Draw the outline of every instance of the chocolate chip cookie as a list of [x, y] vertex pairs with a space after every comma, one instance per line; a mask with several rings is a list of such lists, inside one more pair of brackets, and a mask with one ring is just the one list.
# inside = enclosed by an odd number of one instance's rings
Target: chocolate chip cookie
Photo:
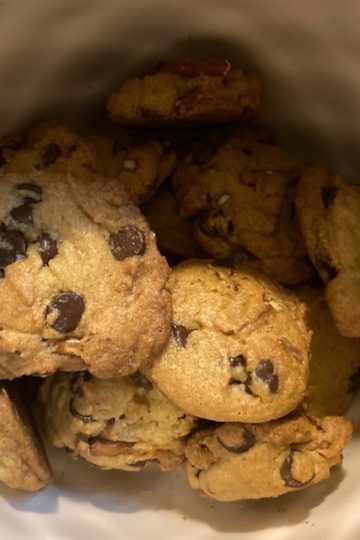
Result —
[[256, 117], [260, 114], [262, 103], [262, 84], [258, 75], [252, 73], [245, 75], [241, 69], [232, 69], [227, 60], [212, 60], [201, 62], [183, 60], [178, 62], [168, 63], [161, 63], [154, 74], [127, 80], [110, 97], [107, 104], [108, 113], [110, 118], [113, 122], [125, 125], [158, 127], [156, 126], [169, 126], [232, 122]]
[[225, 259], [241, 252], [252, 265], [266, 272], [275, 279], [287, 285], [293, 285], [307, 280], [313, 272], [312, 265], [308, 262], [306, 251], [296, 222], [293, 204], [295, 184], [301, 169], [301, 164], [279, 147], [273, 144], [269, 134], [264, 130], [238, 129], [221, 139], [210, 136], [207, 140], [193, 144], [192, 150], [179, 164], [173, 177], [173, 184], [183, 215], [194, 220], [194, 230], [196, 238], [204, 250], [217, 259]]
[[72, 374], [58, 373], [46, 380], [40, 391], [40, 408], [46, 432], [51, 442], [58, 447], [65, 447], [90, 462], [106, 469], [122, 469], [132, 471], [141, 470], [148, 462], [155, 462], [162, 471], [174, 470], [183, 460], [185, 441], [194, 427], [196, 420], [168, 401], [151, 383], [143, 374], [136, 373], [129, 377], [105, 380], [92, 377], [89, 373]]
[[114, 180], [91, 176], [77, 177], [40, 173], [0, 175], [0, 300], [2, 307], [0, 315], [0, 378], [12, 378], [35, 373], [46, 374], [58, 368], [74, 371], [85, 368], [101, 377], [117, 376], [134, 372], [146, 360], [159, 353], [166, 342], [170, 331], [171, 307], [169, 294], [165, 289], [169, 268], [158, 252], [154, 238], [145, 220], [136, 208], [128, 204], [122, 187]]
[[70, 128], [55, 122], [41, 122], [33, 127], [25, 139], [23, 146], [16, 151], [8, 152], [6, 156], [6, 161], [2, 167], [5, 172], [20, 173], [25, 173], [33, 171], [42, 170], [54, 173], [69, 173], [76, 176], [87, 175], [91, 172], [102, 174], [102, 166], [95, 149], [91, 143], [84, 140], [81, 136], [74, 132]]
[[160, 252], [171, 259], [175, 257], [179, 260], [204, 257], [205, 255], [200, 246], [194, 238], [191, 221], [181, 216], [179, 211], [179, 207], [174, 193], [170, 186], [164, 185], [157, 192], [148, 203], [141, 207], [142, 212], [148, 221], [152, 229], [156, 235], [156, 239]]
[[314, 167], [306, 170], [297, 186], [296, 207], [302, 232], [309, 255], [321, 278], [326, 286], [325, 295], [332, 314], [339, 332], [346, 337], [360, 337], [360, 304], [358, 300], [360, 295], [360, 192], [337, 175], [332, 174], [324, 168]]
[[32, 422], [20, 401], [16, 388], [13, 384], [1, 382], [0, 387], [0, 481], [12, 488], [22, 489], [28, 491], [37, 491], [52, 482], [52, 474], [42, 447]]
[[123, 185], [128, 196], [131, 202], [137, 206], [144, 203], [151, 198], [151, 197], [166, 178], [170, 176], [176, 164], [176, 153], [156, 140], [152, 140], [136, 143], [124, 134], [122, 137], [96, 136], [87, 137], [86, 140], [91, 142], [95, 148], [99, 156], [105, 176], [114, 177]]
[[173, 402], [186, 412], [195, 416], [217, 421], [263, 422], [283, 416], [293, 410], [304, 397], [308, 374], [308, 358], [311, 334], [305, 324], [305, 307], [294, 295], [280, 287], [265, 276], [243, 267], [229, 269], [207, 261], [191, 260], [180, 264], [174, 269], [169, 281], [169, 289], [172, 295], [173, 307], [172, 335], [169, 343], [160, 356], [155, 359], [149, 375], [158, 388]]
[[306, 303], [309, 309], [308, 314], [308, 322], [313, 334], [311, 345], [311, 351], [309, 367], [309, 380], [305, 398], [301, 405], [302, 409], [308, 414], [318, 416], [343, 414], [350, 405], [356, 391], [360, 385], [360, 340], [346, 338], [340, 335], [335, 326], [333, 319], [329, 310], [322, 290], [311, 287], [302, 287], [296, 291], [300, 299]]
[[208, 429], [195, 434], [189, 441], [185, 452], [187, 460], [187, 472], [190, 485], [195, 489], [200, 489], [205, 497], [222, 501], [276, 497], [286, 493], [303, 489], [328, 478], [332, 468], [341, 464], [341, 453], [345, 445], [350, 441], [352, 430], [350, 422], [341, 417], [331, 416], [320, 418], [302, 416], [287, 418], [263, 424], [253, 424], [231, 423]]

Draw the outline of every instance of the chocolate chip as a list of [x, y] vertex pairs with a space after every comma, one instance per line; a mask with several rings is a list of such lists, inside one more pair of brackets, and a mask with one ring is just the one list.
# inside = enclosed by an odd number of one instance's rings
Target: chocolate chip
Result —
[[278, 389], [278, 376], [274, 372], [274, 367], [273, 363], [269, 360], [261, 360], [258, 364], [255, 370], [256, 376], [267, 384], [269, 388], [272, 393], [276, 393]]
[[142, 231], [136, 227], [131, 225], [123, 227], [116, 232], [110, 235], [109, 243], [111, 251], [115, 259], [119, 261], [122, 261], [128, 257], [145, 254], [146, 249], [146, 243], [144, 235]]
[[293, 478], [291, 470], [292, 465], [293, 461], [293, 455], [291, 452], [287, 457], [282, 464], [280, 468], [280, 476], [284, 481], [286, 486], [294, 488], [300, 488], [305, 486], [311, 482], [314, 476], [314, 474], [307, 482], [301, 482]]
[[328, 282], [333, 279], [338, 275], [338, 271], [334, 265], [332, 263], [329, 257], [325, 255], [321, 255], [323, 256], [318, 256], [315, 261], [315, 265], [325, 282]]
[[207, 163], [216, 155], [216, 149], [212, 144], [198, 141], [193, 144], [192, 148], [192, 152], [191, 152], [194, 163], [198, 165], [203, 165]]
[[143, 374], [139, 372], [136, 372], [130, 375], [130, 376], [132, 380], [133, 380], [135, 384], [148, 391], [152, 390], [153, 386], [150, 380], [146, 378]]
[[71, 415], [85, 423], [89, 423], [96, 422], [96, 418], [95, 420], [91, 415], [83, 415], [77, 411], [74, 405], [74, 403], [75, 399], [71, 399], [69, 403], [69, 411]]
[[360, 387], [360, 369], [357, 370], [357, 371], [352, 374], [351, 375], [349, 379], [348, 389], [348, 393], [354, 393], [358, 391]]
[[38, 195], [42, 195], [42, 189], [39, 185], [31, 183], [21, 183], [16, 185], [16, 188], [21, 191], [23, 190], [32, 192]]
[[5, 272], [1, 267], [0, 270], [0, 279], [5, 277]]
[[194, 330], [190, 329], [189, 329], [182, 325], [180, 325], [173, 323], [171, 326], [171, 334], [172, 336], [178, 344], [180, 346], [184, 348], [186, 347], [188, 339], [189, 334]]
[[231, 367], [235, 367], [239, 366], [246, 367], [247, 363], [247, 361], [244, 355], [241, 354], [235, 357], [231, 357], [228, 359]]
[[245, 147], [243, 147], [242, 150], [245, 155], [251, 156], [253, 155], [253, 151]]
[[55, 143], [51, 143], [46, 146], [46, 147], [42, 157], [42, 162], [44, 166], [49, 166], [55, 163], [55, 162], [58, 158], [62, 156], [62, 151], [59, 145]]
[[0, 267], [3, 268], [16, 261], [25, 258], [27, 247], [27, 243], [25, 238], [20, 231], [13, 230], [9, 230], [3, 225], [1, 225], [0, 230]]
[[38, 240], [40, 249], [39, 249], [42, 260], [44, 265], [47, 266], [49, 261], [55, 257], [58, 253], [57, 243], [56, 240], [51, 237], [48, 233], [44, 232], [39, 236]]
[[67, 155], [69, 155], [69, 156], [75, 152], [78, 148], [79, 147], [75, 144], [74, 144], [70, 145], [70, 146], [67, 151]]
[[242, 434], [242, 440], [239, 444], [233, 445], [226, 444], [221, 438], [221, 437], [217, 435], [217, 439], [220, 444], [228, 451], [232, 453], [243, 453], [247, 451], [254, 446], [256, 442], [255, 435], [248, 429], [244, 427]]
[[82, 296], [72, 291], [66, 291], [68, 292], [63, 292], [55, 296], [47, 307], [45, 313], [45, 317], [47, 317], [55, 311], [57, 311], [58, 315], [51, 325], [55, 330], [61, 333], [67, 333], [73, 331], [79, 323], [85, 308], [85, 304]]
[[32, 203], [35, 202], [31, 199], [29, 199], [21, 205], [11, 210], [10, 215], [15, 222], [28, 226], [33, 226], [33, 219], [32, 214], [33, 208]]
[[335, 186], [330, 186], [332, 187], [324, 187], [321, 191], [321, 195], [323, 204], [326, 209], [328, 209], [334, 202], [336, 197], [339, 190], [339, 188]]
[[81, 385], [83, 381], [81, 375], [79, 374], [73, 378], [71, 382], [70, 389], [72, 394], [78, 397], [83, 397], [84, 393], [83, 389]]

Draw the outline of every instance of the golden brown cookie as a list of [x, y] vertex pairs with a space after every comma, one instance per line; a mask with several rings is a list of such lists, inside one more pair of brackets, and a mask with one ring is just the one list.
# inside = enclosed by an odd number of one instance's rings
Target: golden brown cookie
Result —
[[156, 386], [173, 402], [186, 412], [195, 416], [217, 421], [263, 422], [283, 416], [293, 410], [304, 397], [308, 374], [308, 357], [311, 335], [305, 324], [305, 307], [294, 295], [282, 288], [265, 276], [243, 267], [230, 269], [213, 264], [209, 261], [191, 260], [180, 264], [173, 270], [168, 286], [172, 295], [173, 311], [172, 335], [169, 343], [160, 356], [155, 359], [149, 373]]
[[227, 60], [219, 60], [200, 62], [187, 60], [171, 63], [161, 63], [157, 73], [140, 78], [128, 79], [110, 97], [107, 104], [108, 113], [111, 120], [116, 123], [127, 125], [152, 127], [232, 122], [255, 117], [260, 114], [262, 103], [262, 85], [257, 74], [251, 74], [245, 75], [241, 69], [232, 69]]
[[1, 382], [0, 387], [0, 481], [12, 488], [22, 489], [28, 491], [37, 491], [52, 482], [52, 474], [40, 441], [38, 437], [34, 426], [19, 398], [16, 388], [13, 384]]
[[173, 184], [183, 215], [194, 219], [194, 230], [196, 238], [204, 250], [217, 259], [226, 259], [244, 251], [251, 264], [266, 272], [275, 279], [287, 285], [293, 285], [307, 280], [313, 271], [308, 261], [304, 245], [295, 220], [295, 212], [293, 207], [294, 187], [302, 165], [280, 148], [274, 145], [263, 130], [237, 129], [232, 134], [213, 140], [211, 136], [205, 141], [193, 144], [192, 150], [179, 164], [173, 177]]
[[45, 374], [59, 368], [73, 371], [87, 369], [101, 377], [118, 376], [136, 371], [144, 361], [159, 353], [166, 342], [170, 331], [171, 306], [169, 293], [165, 289], [169, 271], [165, 260], [158, 252], [153, 234], [138, 209], [128, 204], [123, 189], [116, 180], [90, 176], [79, 178], [43, 173], [1, 175], [0, 180], [0, 296], [0, 378], [12, 378], [35, 373]]
[[137, 143], [133, 142], [126, 134], [122, 134], [119, 138], [107, 136], [90, 136], [85, 139], [92, 143], [96, 150], [99, 156], [105, 176], [116, 178], [124, 187], [127, 194], [131, 202], [137, 206], [144, 203], [149, 200], [165, 179], [171, 175], [176, 163], [176, 153], [157, 141], [151, 140]]
[[76, 176], [88, 175], [89, 172], [102, 174], [102, 167], [100, 161], [92, 144], [84, 140], [81, 136], [74, 132], [70, 128], [55, 122], [40, 122], [34, 126], [25, 139], [23, 146], [15, 152], [10, 153], [6, 157], [6, 162], [3, 166], [4, 172], [20, 173], [24, 173], [41, 170], [48, 172], [65, 174], [69, 173]]
[[162, 186], [146, 205], [142, 206], [141, 210], [149, 223], [152, 230], [155, 232], [157, 244], [161, 253], [171, 257], [176, 257], [180, 259], [197, 258], [204, 256], [204, 252], [194, 238], [191, 221], [181, 216], [179, 211], [179, 207], [174, 193], [170, 186]]
[[331, 416], [320, 418], [302, 416], [287, 418], [263, 424], [228, 423], [196, 433], [189, 441], [185, 452], [187, 460], [186, 468], [190, 485], [195, 489], [199, 489], [205, 497], [222, 501], [276, 497], [286, 493], [303, 489], [328, 478], [332, 468], [341, 464], [342, 460], [341, 454], [345, 446], [351, 439], [352, 430], [350, 422], [341, 417]]
[[360, 304], [358, 300], [360, 292], [360, 194], [358, 190], [343, 180], [340, 176], [332, 174], [322, 167], [314, 167], [306, 170], [298, 184], [296, 198], [296, 208], [303, 235], [308, 253], [321, 278], [326, 286], [325, 296], [339, 332], [344, 336], [353, 338], [360, 337]]
[[333, 415], [341, 415], [347, 410], [360, 383], [360, 339], [351, 339], [341, 336], [337, 330], [327, 304], [322, 290], [311, 287], [302, 287], [296, 291], [301, 300], [306, 303], [309, 309], [308, 314], [308, 323], [313, 333], [311, 344], [311, 351], [309, 367], [309, 380], [305, 398], [301, 405], [306, 414], [318, 416]]
[[72, 374], [59, 373], [47, 379], [41, 389], [39, 398], [41, 414], [47, 436], [56, 447], [64, 447], [92, 463], [106, 469], [141, 470], [148, 462], [155, 462], [162, 471], [172, 470], [182, 463], [184, 456], [185, 441], [194, 427], [196, 420], [168, 401], [150, 382], [144, 375], [137, 373], [129, 377], [105, 380], [92, 377], [88, 373]]

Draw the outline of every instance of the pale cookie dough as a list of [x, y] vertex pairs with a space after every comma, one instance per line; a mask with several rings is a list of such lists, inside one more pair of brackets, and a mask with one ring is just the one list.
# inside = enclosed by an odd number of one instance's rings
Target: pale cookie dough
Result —
[[189, 483], [195, 489], [199, 489], [205, 497], [222, 501], [276, 497], [286, 493], [303, 489], [328, 478], [332, 467], [341, 465], [342, 459], [341, 452], [351, 438], [352, 430], [350, 422], [341, 417], [331, 416], [320, 418], [305, 417], [292, 417], [259, 425], [253, 424], [230, 423], [196, 433], [189, 441], [185, 452], [187, 460], [186, 467]]
[[125, 81], [110, 97], [107, 104], [107, 108], [110, 119], [117, 124], [154, 127], [161, 126], [194, 125], [202, 124], [232, 122], [256, 117], [260, 114], [262, 105], [262, 84], [258, 75], [253, 73], [245, 75], [241, 69], [232, 69], [227, 60], [220, 60], [200, 62], [184, 60], [172, 63], [162, 63], [156, 73], [142, 78], [136, 78]]
[[308, 330], [305, 321], [306, 308], [293, 294], [280, 287], [265, 276], [243, 267], [227, 268], [219, 266], [208, 261], [192, 260], [180, 264], [173, 270], [168, 287], [172, 295], [173, 309], [172, 335], [169, 343], [161, 355], [156, 358], [148, 372], [156, 385], [167, 397], [187, 413], [211, 420], [224, 421], [263, 422], [283, 416], [293, 410], [303, 398], [307, 384], [309, 352], [311, 334]]
[[296, 208], [303, 235], [308, 253], [321, 278], [326, 286], [325, 296], [339, 332], [344, 336], [354, 338], [360, 338], [360, 193], [358, 189], [344, 181], [340, 176], [332, 174], [322, 167], [314, 167], [306, 170], [299, 182], [297, 187]]
[[105, 380], [93, 378], [88, 373], [72, 374], [59, 373], [47, 379], [41, 389], [39, 399], [42, 418], [47, 435], [54, 446], [66, 448], [87, 461], [106, 469], [141, 470], [147, 463], [154, 462], [164, 471], [172, 470], [182, 463], [184, 456], [185, 441], [196, 425], [196, 419], [183, 413], [180, 409], [171, 403], [156, 389], [144, 375], [137, 373], [129, 377]]
[[12, 384], [1, 382], [0, 387], [0, 481], [4, 483], [9, 487], [29, 491], [36, 491], [43, 488], [52, 482], [52, 474], [42, 447], [32, 422], [20, 401], [15, 388]]
[[158, 252], [153, 234], [138, 209], [128, 204], [122, 187], [114, 180], [91, 176], [80, 178], [42, 173], [10, 174], [0, 176], [0, 332], [0, 378], [11, 378], [37, 373], [44, 375], [58, 368], [73, 371], [88, 369], [100, 377], [118, 376], [136, 371], [144, 361], [158, 354], [166, 342], [170, 331], [171, 306], [169, 293], [165, 289], [169, 271], [166, 261]]

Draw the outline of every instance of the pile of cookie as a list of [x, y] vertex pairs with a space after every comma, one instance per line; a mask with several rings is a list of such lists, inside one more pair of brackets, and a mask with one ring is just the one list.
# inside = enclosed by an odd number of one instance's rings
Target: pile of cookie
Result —
[[50, 443], [101, 468], [139, 471], [152, 462], [163, 472], [183, 467], [191, 486], [210, 498], [223, 501], [272, 497], [307, 487], [329, 477], [332, 468], [341, 464], [343, 450], [353, 434], [350, 422], [343, 417], [360, 382], [359, 250], [360, 190], [321, 167], [307, 166], [277, 145], [270, 131], [250, 122], [261, 114], [263, 89], [259, 76], [234, 69], [224, 60], [162, 62], [153, 74], [127, 81], [108, 99], [108, 112], [113, 124], [104, 135], [81, 135], [56, 122], [40, 122], [24, 136], [4, 136], [0, 141], [0, 297], [2, 308], [0, 314], [0, 480], [13, 487], [36, 491], [52, 481], [52, 473], [27, 410], [33, 409]]

